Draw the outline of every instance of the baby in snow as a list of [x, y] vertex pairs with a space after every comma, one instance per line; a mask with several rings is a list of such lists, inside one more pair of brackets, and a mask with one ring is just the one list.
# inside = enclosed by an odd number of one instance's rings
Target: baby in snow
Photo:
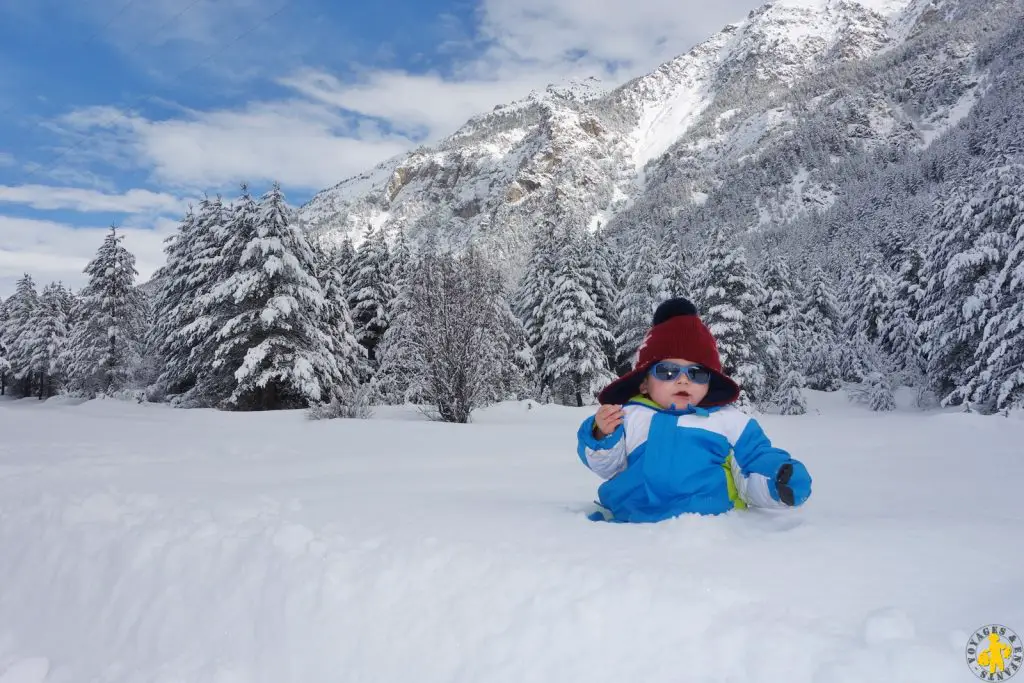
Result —
[[598, 396], [601, 406], [595, 415], [585, 419], [578, 432], [578, 454], [583, 463], [606, 481], [597, 490], [602, 510], [591, 515], [591, 519], [619, 522], [656, 522], [686, 513], [719, 514], [735, 508], [757, 507], [780, 508], [802, 505], [811, 494], [811, 477], [803, 464], [770, 443], [757, 421], [731, 405], [739, 396], [739, 386], [723, 373], [715, 340], [688, 299], [664, 301], [655, 312], [653, 324], [639, 350], [636, 368], [607, 386]]

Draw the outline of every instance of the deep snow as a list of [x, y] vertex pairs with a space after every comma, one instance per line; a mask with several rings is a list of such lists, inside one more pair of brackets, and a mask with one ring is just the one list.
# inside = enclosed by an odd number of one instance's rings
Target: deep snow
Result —
[[575, 428], [590, 410], [508, 403], [482, 412], [474, 425], [456, 426], [425, 422], [412, 410], [384, 409], [371, 421], [305, 421], [303, 413], [233, 414], [116, 402], [0, 401], [0, 683], [324, 681], [783, 682], [968, 682], [964, 645], [974, 628], [996, 621], [1024, 634], [1020, 493], [1024, 420], [952, 412], [875, 414], [848, 403], [841, 394], [811, 394], [814, 415], [761, 417], [772, 440], [806, 462], [814, 478], [814, 497], [799, 511], [734, 513], [716, 518], [687, 517], [647, 527], [593, 523], [585, 517], [599, 481], [575, 457]]

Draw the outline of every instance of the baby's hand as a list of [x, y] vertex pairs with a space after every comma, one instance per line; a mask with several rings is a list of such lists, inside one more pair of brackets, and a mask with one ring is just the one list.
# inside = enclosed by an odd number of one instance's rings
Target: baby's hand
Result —
[[624, 413], [620, 405], [602, 405], [597, 412], [595, 418], [595, 429], [599, 438], [603, 438], [611, 434], [622, 422], [624, 417]]

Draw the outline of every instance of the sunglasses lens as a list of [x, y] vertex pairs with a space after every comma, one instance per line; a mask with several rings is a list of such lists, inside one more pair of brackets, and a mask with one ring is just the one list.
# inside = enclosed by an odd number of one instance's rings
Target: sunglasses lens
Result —
[[673, 364], [665, 363], [659, 363], [654, 368], [654, 374], [657, 379], [664, 381], [670, 381], [675, 379], [679, 375], [681, 368]]
[[705, 384], [709, 383], [711, 376], [710, 371], [701, 366], [680, 366], [673, 363], [665, 362], [660, 362], [653, 367], [652, 373], [658, 380], [665, 381], [674, 381], [683, 372], [685, 372], [689, 380], [698, 384]]
[[692, 381], [699, 384], [707, 384], [710, 380], [711, 376], [710, 371], [702, 367], [695, 367], [689, 370], [689, 376]]

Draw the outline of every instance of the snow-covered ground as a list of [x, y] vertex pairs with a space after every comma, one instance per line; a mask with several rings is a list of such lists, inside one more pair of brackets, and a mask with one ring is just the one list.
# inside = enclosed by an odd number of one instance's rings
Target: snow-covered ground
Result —
[[482, 412], [474, 425], [457, 426], [425, 422], [412, 411], [388, 409], [371, 421], [307, 421], [302, 413], [230, 414], [114, 402], [0, 401], [0, 683], [468, 682], [698, 682], [934, 683], [971, 681], [963, 649], [972, 630], [995, 621], [1024, 634], [1024, 554], [1020, 494], [1024, 473], [1024, 420], [948, 412], [875, 414], [848, 403], [842, 395], [813, 394], [814, 415], [761, 418], [774, 441], [805, 461], [814, 477], [814, 495], [806, 507], [795, 511], [734, 513], [714, 518], [687, 517], [646, 527], [595, 523], [585, 518], [599, 480], [576, 459], [574, 433], [586, 410], [509, 403]]

